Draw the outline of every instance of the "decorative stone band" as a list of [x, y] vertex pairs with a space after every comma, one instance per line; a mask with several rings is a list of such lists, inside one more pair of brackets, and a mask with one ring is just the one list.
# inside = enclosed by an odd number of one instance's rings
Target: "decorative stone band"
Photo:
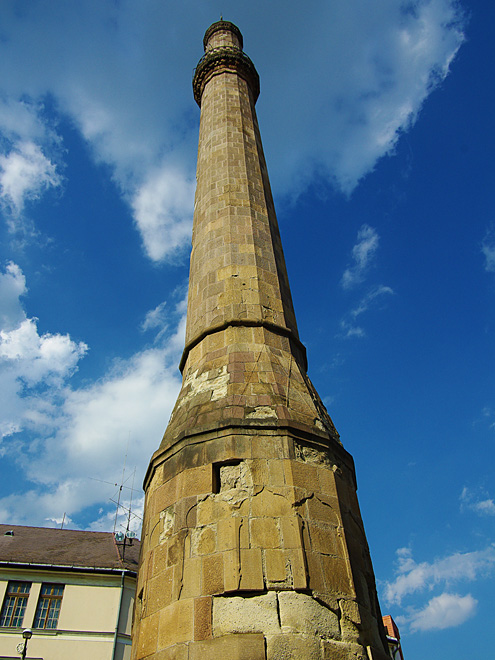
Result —
[[185, 347], [180, 361], [179, 368], [182, 373], [185, 366], [190, 350], [194, 347], [207, 336], [224, 330], [231, 326], [259, 327], [263, 327], [276, 334], [288, 337], [293, 347], [293, 353], [294, 357], [305, 373], [308, 369], [306, 348], [290, 329], [265, 320], [233, 319], [229, 319], [220, 324], [209, 327], [188, 342]]
[[260, 87], [259, 76], [250, 58], [241, 50], [232, 46], [223, 46], [206, 52], [197, 65], [193, 79], [193, 89], [194, 97], [199, 106], [201, 106], [201, 99], [205, 86], [213, 76], [226, 72], [235, 73], [244, 79], [248, 84], [253, 95], [253, 101], [256, 102], [260, 92]]

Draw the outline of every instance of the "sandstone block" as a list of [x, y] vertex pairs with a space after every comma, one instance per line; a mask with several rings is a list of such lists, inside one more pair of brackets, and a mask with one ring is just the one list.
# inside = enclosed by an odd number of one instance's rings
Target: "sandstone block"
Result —
[[277, 594], [272, 591], [259, 596], [241, 597], [213, 597], [213, 633], [216, 638], [230, 633], [280, 633], [280, 628], [277, 610]]
[[240, 588], [243, 590], [261, 590], [264, 588], [263, 573], [261, 549], [240, 549], [241, 563], [241, 572]]
[[186, 644], [176, 644], [155, 654], [152, 660], [188, 660], [188, 648]]
[[149, 613], [153, 613], [169, 605], [172, 600], [173, 578], [173, 569], [169, 568], [148, 582], [148, 590], [146, 607]]
[[348, 595], [355, 596], [354, 590], [351, 586], [350, 573], [350, 568], [344, 559], [323, 555], [321, 555], [321, 559], [325, 575], [326, 589], [329, 593], [340, 593]]
[[264, 551], [266, 571], [266, 577], [269, 582], [284, 582], [286, 579], [286, 562], [287, 558], [284, 550], [276, 549], [267, 549]]
[[158, 514], [171, 505], [174, 504], [177, 499], [177, 489], [178, 477], [174, 477], [156, 489], [152, 496], [154, 504], [153, 511], [154, 514]]
[[289, 635], [280, 634], [276, 635], [267, 635], [266, 639], [267, 643], [267, 660], [306, 660], [321, 660], [320, 641], [311, 635]]
[[297, 548], [301, 548], [301, 537], [299, 529], [299, 523], [296, 515], [284, 516], [278, 519], [282, 535], [283, 543], [283, 547], [286, 549]]
[[291, 511], [291, 506], [286, 497], [281, 494], [274, 492], [265, 487], [261, 492], [252, 498], [251, 507], [252, 515], [255, 517], [269, 516], [276, 517], [287, 516]]
[[323, 554], [338, 556], [342, 557], [343, 552], [341, 539], [337, 532], [337, 528], [332, 526], [321, 524], [320, 525], [309, 523], [309, 533], [311, 541], [311, 547], [313, 551]]
[[346, 643], [330, 640], [325, 640], [323, 643], [323, 659], [326, 660], [370, 660], [369, 659], [365, 650], [361, 645], [354, 643]]
[[230, 550], [223, 553], [224, 561], [224, 588], [226, 592], [231, 591], [236, 591], [239, 589], [240, 577], [240, 552], [238, 548], [234, 550]]
[[[178, 601], [163, 609], [160, 613], [158, 633], [158, 647], [163, 649], [176, 643], [185, 642], [193, 638], [194, 610], [194, 600], [192, 599]], [[154, 632], [156, 638], [156, 629]]]
[[185, 470], [182, 474], [181, 497], [183, 497], [211, 493], [213, 488], [213, 469], [211, 464]]
[[333, 497], [338, 497], [337, 488], [335, 481], [335, 474], [331, 467], [318, 467], [317, 470], [318, 481], [320, 488], [320, 492]]
[[236, 634], [234, 635], [226, 635], [221, 637], [194, 643], [189, 646], [189, 660], [266, 660], [264, 638], [262, 634]]
[[212, 554], [216, 549], [216, 540], [217, 536], [216, 531], [216, 526], [200, 527], [193, 530], [191, 537], [191, 551], [193, 556]]
[[199, 596], [201, 593], [202, 562], [200, 558], [194, 558], [190, 559], [185, 559], [184, 562], [182, 582], [181, 598], [190, 598]]
[[140, 626], [140, 631], [136, 653], [136, 658], [143, 658], [149, 655], [155, 651], [157, 647], [157, 638], [156, 631], [158, 627], [160, 613], [159, 612], [141, 619]]
[[203, 595], [210, 595], [223, 592], [224, 588], [224, 576], [223, 553], [213, 555], [203, 558], [202, 571], [202, 575]]
[[194, 640], [202, 640], [212, 638], [212, 601], [211, 597], [203, 597], [194, 599]]
[[340, 638], [340, 633], [339, 620], [337, 614], [332, 611], [309, 595], [290, 591], [283, 591], [278, 594], [280, 612], [281, 628], [284, 633], [302, 633], [327, 638]]
[[268, 518], [253, 518], [250, 522], [250, 533], [251, 547], [268, 548], [280, 548], [280, 534], [278, 528], [276, 518], [266, 517]]

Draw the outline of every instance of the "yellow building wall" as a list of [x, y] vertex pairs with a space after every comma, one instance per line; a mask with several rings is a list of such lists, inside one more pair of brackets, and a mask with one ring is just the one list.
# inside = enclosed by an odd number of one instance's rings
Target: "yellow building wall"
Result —
[[18, 628], [0, 628], [0, 657], [19, 657], [16, 647], [22, 641], [22, 629], [32, 628], [42, 583], [56, 583], [65, 584], [57, 630], [33, 630], [33, 636], [28, 643], [28, 657], [49, 660], [85, 659], [98, 660], [130, 660], [130, 636], [136, 580], [131, 576], [125, 576], [123, 588], [121, 574], [103, 575], [55, 571], [24, 571], [17, 569], [0, 571], [0, 603], [2, 605], [9, 580], [31, 581], [31, 587], [22, 625]]

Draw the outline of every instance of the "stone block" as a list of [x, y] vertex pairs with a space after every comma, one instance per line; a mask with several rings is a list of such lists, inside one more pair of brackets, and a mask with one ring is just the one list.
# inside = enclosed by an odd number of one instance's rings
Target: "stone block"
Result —
[[157, 653], [153, 656], [153, 660], [188, 660], [188, 648], [186, 644], [177, 644], [167, 648]]
[[148, 589], [146, 605], [147, 610], [149, 613], [153, 613], [169, 605], [172, 601], [173, 587], [173, 569], [169, 568], [154, 578], [148, 581]]
[[291, 511], [291, 505], [287, 498], [283, 495], [265, 487], [261, 492], [252, 498], [251, 507], [251, 512], [254, 517], [260, 517], [264, 516], [279, 517], [288, 515]]
[[249, 520], [249, 519], [246, 515], [243, 517], [238, 519], [239, 521], [239, 544], [240, 548], [245, 549], [250, 548]]
[[152, 552], [152, 575], [155, 576], [165, 570], [167, 566], [167, 544], [159, 544]]
[[265, 559], [266, 577], [269, 582], [285, 582], [287, 575], [286, 564], [287, 558], [284, 550], [276, 549], [266, 549], [264, 552]]
[[280, 460], [275, 460], [273, 459], [268, 461], [269, 473], [269, 479], [268, 484], [271, 486], [285, 486], [286, 483], [285, 478], [284, 461]]
[[212, 638], [212, 597], [203, 597], [194, 599], [194, 640], [202, 640]]
[[190, 598], [199, 596], [201, 593], [201, 585], [202, 563], [201, 558], [192, 558], [190, 559], [185, 559], [184, 562], [182, 582], [181, 598]]
[[300, 548], [302, 544], [301, 540], [301, 536], [299, 528], [299, 522], [296, 515], [284, 516], [278, 519], [282, 536], [282, 544], [285, 549]]
[[266, 653], [267, 660], [321, 660], [320, 644], [320, 640], [310, 635], [291, 635], [279, 634], [277, 635], [267, 635], [266, 639], [267, 647]]
[[317, 469], [315, 466], [297, 461], [290, 461], [290, 463], [287, 467], [285, 476], [288, 484], [300, 487], [310, 491], [316, 490], [318, 486], [317, 473]]
[[299, 634], [300, 633], [326, 638], [340, 638], [340, 633], [339, 619], [337, 614], [316, 600], [310, 595], [289, 591], [283, 591], [278, 594], [281, 626], [282, 632]]
[[210, 595], [224, 592], [224, 576], [223, 553], [213, 555], [203, 558], [202, 563], [202, 587], [204, 595]]
[[355, 592], [351, 585], [350, 574], [350, 568], [346, 560], [339, 558], [324, 555], [320, 555], [323, 568], [326, 587], [326, 591], [334, 594], [339, 593], [355, 597]]
[[213, 466], [210, 464], [193, 468], [186, 470], [182, 473], [182, 480], [180, 497], [183, 497], [212, 493], [213, 487]]
[[338, 556], [342, 557], [343, 551], [341, 538], [336, 527], [322, 524], [309, 523], [309, 533], [311, 541], [311, 547], [313, 551], [323, 554]]
[[232, 591], [236, 591], [239, 589], [240, 577], [240, 552], [238, 548], [234, 550], [230, 550], [223, 553], [224, 563], [224, 590], [227, 592]]
[[331, 467], [317, 467], [317, 474], [320, 492], [333, 497], [338, 497], [337, 488], [335, 481], [335, 474]]
[[177, 498], [177, 488], [178, 478], [174, 477], [161, 486], [157, 488], [153, 495], [153, 503], [154, 501], [153, 513], [158, 514], [176, 502]]
[[264, 638], [262, 634], [236, 634], [234, 635], [227, 635], [220, 637], [193, 643], [189, 647], [189, 660], [266, 660]]
[[157, 647], [157, 636], [156, 632], [158, 628], [160, 613], [158, 612], [154, 614], [141, 619], [140, 624], [139, 636], [137, 642], [136, 659], [144, 658], [154, 652]]
[[279, 458], [284, 455], [282, 442], [280, 438], [276, 436], [255, 436], [252, 440], [252, 454], [253, 458], [272, 459]]
[[340, 512], [337, 500], [329, 496], [320, 495], [308, 499], [307, 504], [309, 517], [313, 520], [323, 522], [337, 526], [341, 525]]
[[252, 547], [267, 548], [280, 548], [280, 535], [276, 518], [267, 517], [265, 518], [254, 518], [250, 520], [250, 538]]
[[216, 541], [217, 537], [216, 530], [216, 526], [212, 525], [207, 527], [200, 527], [192, 530], [191, 539], [191, 550], [192, 556], [209, 555], [216, 551]]
[[174, 644], [188, 641], [193, 638], [194, 610], [194, 599], [187, 599], [174, 602], [169, 606], [161, 610], [159, 617], [158, 640], [158, 648], [163, 649]]
[[308, 574], [309, 588], [318, 592], [326, 592], [326, 586], [321, 560], [322, 556], [317, 553], [309, 552], [305, 552], [305, 556]]
[[219, 551], [231, 550], [239, 547], [239, 534], [240, 518], [229, 518], [219, 521], [217, 528], [217, 546]]
[[306, 589], [308, 585], [308, 578], [304, 556], [304, 552], [301, 548], [296, 550], [292, 550], [286, 551], [289, 558], [293, 585], [294, 589]]
[[238, 596], [228, 597], [213, 597], [213, 633], [215, 637], [233, 633], [279, 633], [280, 629], [277, 605], [277, 594], [273, 590], [265, 594], [257, 596], [242, 597]]
[[242, 590], [262, 590], [264, 586], [262, 560], [261, 549], [240, 549], [241, 566], [240, 575], [241, 573], [240, 588]]
[[356, 643], [342, 642], [330, 640], [325, 640], [323, 643], [323, 660], [369, 660], [365, 649], [361, 645]]

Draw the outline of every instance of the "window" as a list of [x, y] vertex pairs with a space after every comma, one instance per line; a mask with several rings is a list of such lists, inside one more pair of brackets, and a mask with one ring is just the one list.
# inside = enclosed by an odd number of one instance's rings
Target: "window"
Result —
[[55, 584], [43, 584], [41, 590], [36, 612], [33, 628], [50, 629], [56, 629], [60, 610], [64, 587], [63, 585]]
[[0, 617], [0, 626], [5, 627], [18, 627], [22, 626], [23, 619], [29, 594], [31, 583], [29, 582], [9, 581], [5, 598]]

